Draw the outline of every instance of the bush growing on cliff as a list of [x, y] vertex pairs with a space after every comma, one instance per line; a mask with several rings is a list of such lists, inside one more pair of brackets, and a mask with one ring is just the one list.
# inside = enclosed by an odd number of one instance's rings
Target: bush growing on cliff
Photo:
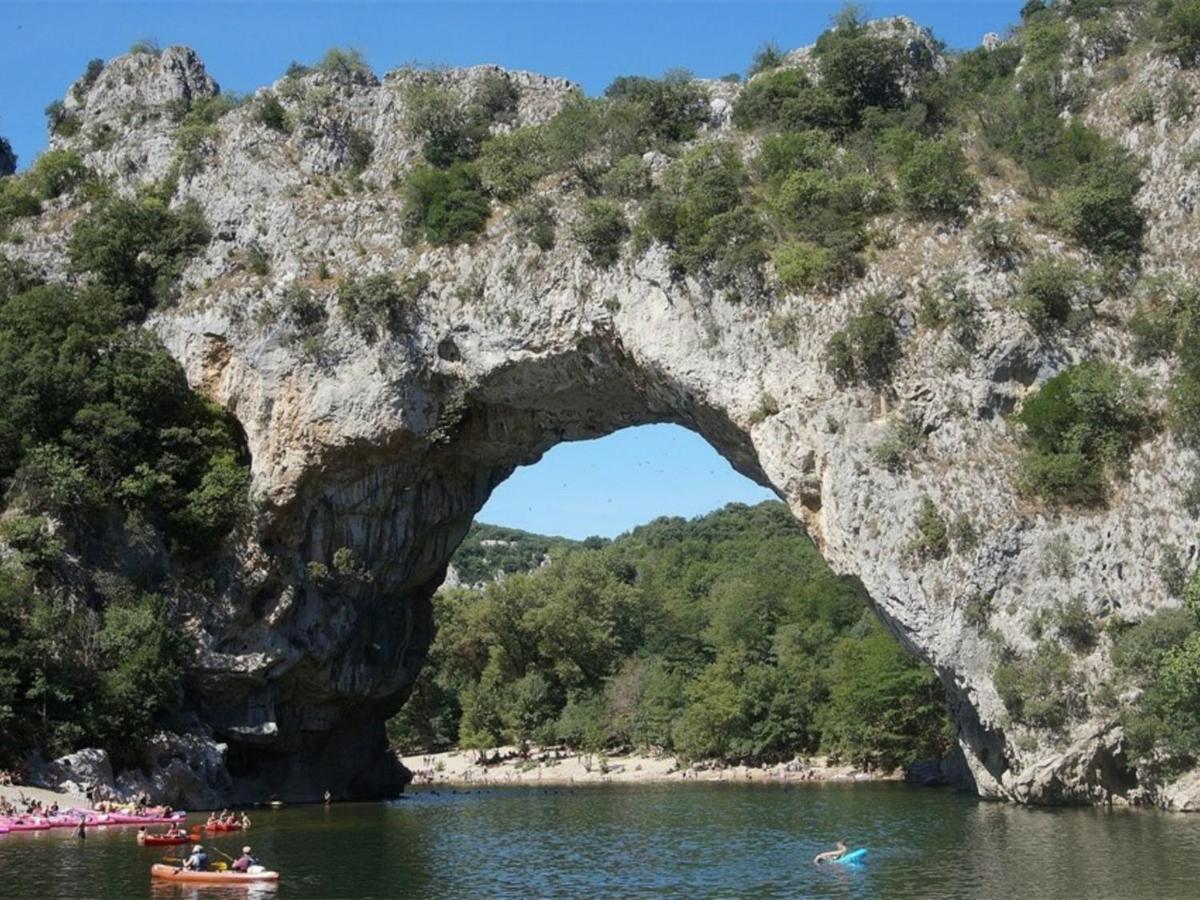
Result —
[[900, 360], [901, 350], [891, 302], [883, 294], [872, 294], [864, 300], [859, 313], [842, 329], [834, 333], [826, 344], [825, 355], [827, 369], [840, 386], [862, 383], [878, 387], [890, 380], [893, 367]]
[[145, 196], [139, 199], [112, 198], [98, 204], [76, 224], [67, 247], [72, 267], [75, 271], [88, 274], [136, 313], [143, 313], [174, 296], [177, 279], [186, 261], [208, 243], [210, 234], [199, 207], [191, 201], [172, 210], [157, 197]]
[[9, 141], [4, 137], [0, 135], [0, 178], [11, 175], [16, 171], [17, 165], [17, 157]]
[[799, 68], [775, 69], [752, 80], [739, 95], [735, 102], [732, 116], [735, 124], [744, 129], [771, 127], [786, 131], [800, 131], [813, 128], [824, 129], [836, 129], [844, 124], [837, 100], [827, 91], [816, 85]]
[[1134, 448], [1152, 431], [1153, 420], [1147, 405], [1147, 387], [1143, 380], [1118, 366], [1099, 362], [1087, 362], [1071, 367], [1045, 382], [1037, 393], [1027, 399], [1015, 419], [1024, 428], [1025, 452], [1021, 461], [1023, 486], [1046, 500], [1084, 506], [1102, 504], [1107, 496], [1107, 476], [1123, 476]]
[[290, 120], [284, 107], [275, 94], [268, 92], [261, 97], [257, 102], [254, 109], [254, 120], [268, 129], [284, 134], [290, 133], [292, 129]]
[[721, 282], [731, 282], [741, 273], [755, 271], [764, 259], [762, 224], [743, 194], [747, 173], [733, 148], [724, 145], [706, 145], [688, 152], [666, 173], [662, 187], [644, 204], [638, 231], [671, 247], [673, 264], [680, 273], [697, 274], [708, 270]]
[[941, 560], [949, 554], [950, 548], [949, 534], [946, 522], [935, 503], [927, 496], [922, 498], [914, 526], [914, 536], [909, 546], [910, 551], [922, 562]]
[[1167, 0], [1159, 4], [1160, 8], [1165, 8], [1165, 14], [1161, 18], [1158, 30], [1158, 40], [1164, 51], [1173, 55], [1184, 68], [1191, 68], [1200, 65], [1200, 0]]
[[1056, 328], [1069, 322], [1082, 288], [1082, 273], [1074, 263], [1049, 257], [1040, 257], [1030, 263], [1024, 275], [1016, 305], [1017, 309], [1039, 335], [1047, 335]]
[[603, 267], [612, 266], [620, 257], [622, 243], [630, 231], [623, 211], [619, 205], [605, 200], [593, 200], [586, 203], [581, 212], [581, 217], [574, 225], [572, 231], [574, 239], [584, 246], [593, 264]]
[[413, 313], [415, 304], [428, 287], [430, 280], [428, 273], [420, 271], [405, 276], [399, 281], [389, 274], [381, 274], [358, 278], [348, 278], [339, 283], [337, 295], [338, 305], [346, 321], [368, 340], [376, 340], [381, 330], [397, 334], [402, 330]]
[[535, 128], [523, 128], [492, 137], [483, 144], [478, 158], [478, 169], [483, 183], [496, 198], [503, 201], [512, 201], [526, 194], [546, 172], [542, 130]]
[[1122, 721], [1130, 754], [1143, 766], [1165, 777], [1170, 777], [1192, 768], [1200, 757], [1200, 666], [1200, 573], [1194, 573], [1185, 591], [1184, 609], [1160, 609], [1139, 623], [1119, 627], [1114, 636], [1112, 658], [1120, 679], [1143, 689], [1138, 703], [1122, 708]]
[[690, 73], [681, 70], [667, 73], [661, 80], [637, 76], [622, 76], [617, 78], [606, 88], [604, 96], [619, 107], [623, 107], [639, 121], [635, 129], [645, 134], [644, 141], [647, 146], [664, 146], [692, 139], [709, 114], [709, 104], [707, 96], [695, 83]]
[[53, 199], [72, 190], [80, 184], [90, 172], [76, 152], [69, 150], [55, 149], [46, 151], [37, 160], [29, 176], [38, 195], [44, 200]]
[[958, 218], [978, 200], [979, 182], [969, 170], [968, 163], [957, 141], [950, 138], [917, 142], [901, 159], [896, 170], [900, 196], [905, 208], [911, 213], [918, 216], [940, 218]]
[[474, 169], [465, 163], [456, 163], [443, 170], [420, 166], [410, 172], [403, 188], [408, 225], [419, 229], [424, 238], [436, 246], [468, 242], [484, 230], [490, 213], [490, 202]]
[[1061, 732], [1071, 721], [1085, 713], [1083, 694], [1074, 689], [1071, 656], [1059, 644], [1043, 640], [1029, 658], [1017, 658], [1001, 663], [994, 672], [993, 683], [997, 692], [1014, 722]]

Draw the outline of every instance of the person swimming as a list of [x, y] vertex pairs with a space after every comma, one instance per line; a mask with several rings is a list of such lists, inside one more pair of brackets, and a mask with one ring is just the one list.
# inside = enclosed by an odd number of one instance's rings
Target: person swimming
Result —
[[836, 849], [820, 853], [814, 858], [813, 863], [818, 864], [835, 861], [847, 853], [849, 849], [844, 841], [840, 840], [836, 842]]

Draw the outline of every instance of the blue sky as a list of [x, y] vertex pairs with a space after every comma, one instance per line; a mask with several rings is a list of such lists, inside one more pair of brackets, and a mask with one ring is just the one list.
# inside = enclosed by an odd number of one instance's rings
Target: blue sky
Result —
[[661, 515], [697, 516], [732, 501], [756, 503], [775, 495], [739, 474], [700, 436], [676, 425], [652, 425], [626, 429], [600, 439], [560, 444], [548, 451], [537, 464], [521, 469], [499, 486], [478, 516], [481, 521], [580, 539], [592, 535], [611, 537]]
[[[788, 49], [812, 43], [842, 2], [571, 2], [338, 2], [275, 3], [168, 0], [152, 3], [61, 2], [0, 0], [0, 134], [9, 137], [24, 169], [45, 146], [44, 106], [61, 97], [92, 57], [108, 58], [124, 52], [139, 37], [195, 47], [225, 91], [248, 92], [279, 77], [291, 61], [315, 61], [331, 46], [359, 47], [378, 73], [412, 61], [461, 65], [492, 63], [569, 78], [596, 95], [618, 74], [656, 75], [679, 66], [707, 78], [745, 69], [755, 50], [769, 39]], [[698, 515], [731, 501], [756, 502], [772, 495], [735, 473], [700, 437], [675, 426], [647, 426], [588, 442], [560, 445], [501, 485], [479, 516], [483, 521], [574, 537], [616, 534], [659, 515]], [[1002, 31], [1017, 20], [1023, 0], [880, 0], [863, 4], [872, 16], [905, 14], [930, 27], [953, 48], [975, 47], [987, 31]]]

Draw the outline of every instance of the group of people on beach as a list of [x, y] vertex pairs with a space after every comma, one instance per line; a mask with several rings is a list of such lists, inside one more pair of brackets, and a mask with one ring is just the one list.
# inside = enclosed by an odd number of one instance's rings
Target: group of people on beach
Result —
[[[23, 816], [47, 817], [59, 815], [60, 811], [58, 804], [54, 801], [47, 805], [36, 799], [30, 799], [20, 792], [17, 805], [6, 798], [0, 797], [0, 817], [11, 818]], [[20, 805], [26, 807], [21, 810]]]

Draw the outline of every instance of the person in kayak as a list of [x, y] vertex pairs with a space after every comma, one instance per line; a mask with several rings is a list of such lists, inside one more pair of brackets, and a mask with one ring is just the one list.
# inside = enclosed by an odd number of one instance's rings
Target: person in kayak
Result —
[[243, 872], [247, 872], [251, 866], [255, 866], [259, 864], [251, 854], [251, 846], [244, 846], [242, 849], [242, 855], [231, 864], [230, 868], [234, 871]]
[[208, 857], [201, 845], [198, 844], [193, 846], [191, 854], [185, 861], [183, 865], [183, 869], [194, 871], [206, 871], [208, 867]]
[[820, 853], [814, 858], [813, 862], [817, 864], [835, 861], [847, 853], [849, 849], [844, 841], [839, 840], [836, 844], [836, 849]]

